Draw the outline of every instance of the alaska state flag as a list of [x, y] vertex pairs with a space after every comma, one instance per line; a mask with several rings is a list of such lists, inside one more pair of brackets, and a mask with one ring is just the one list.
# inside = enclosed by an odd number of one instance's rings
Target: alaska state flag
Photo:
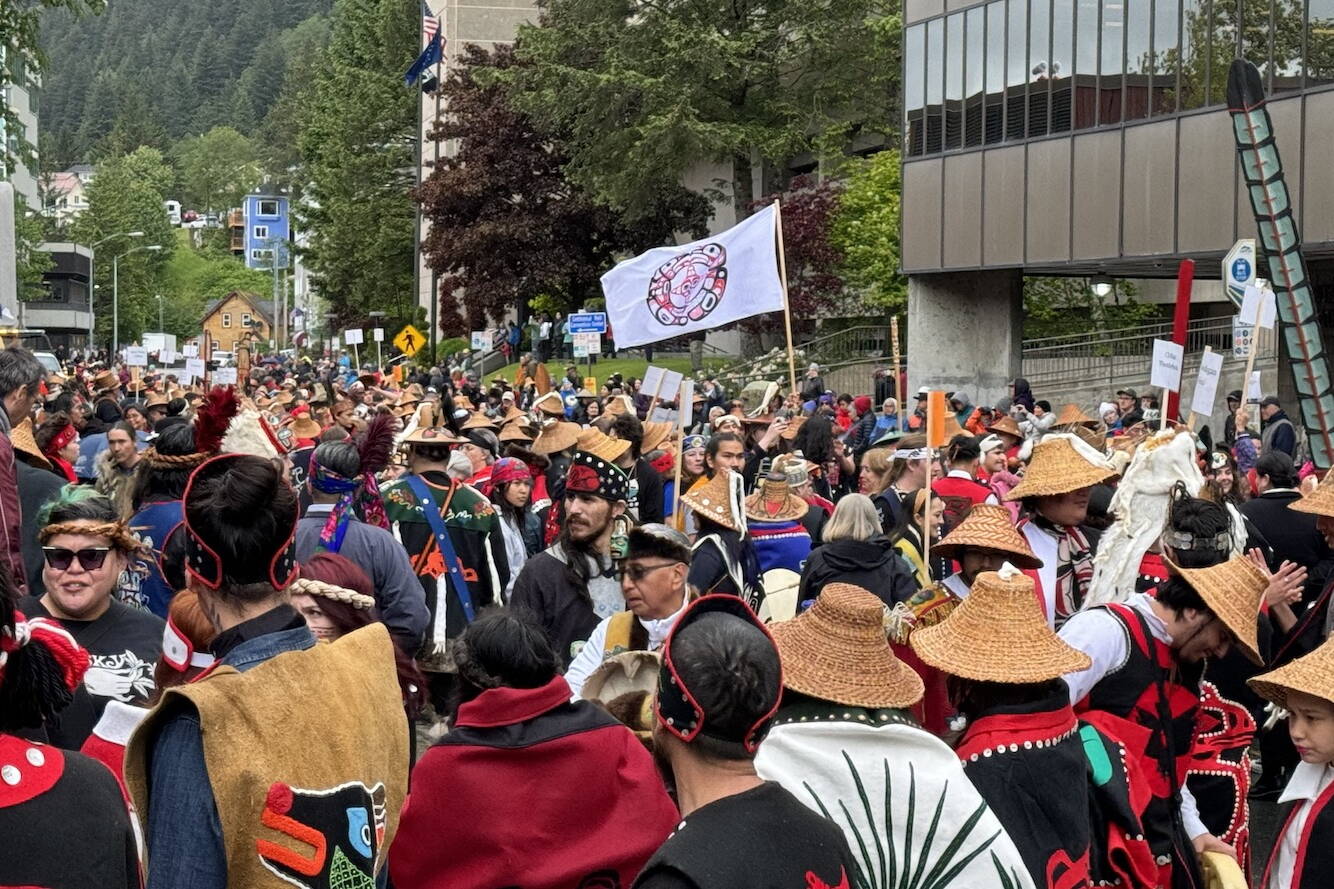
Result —
[[784, 297], [777, 256], [777, 209], [772, 204], [725, 232], [684, 245], [653, 249], [619, 264], [600, 278], [617, 348], [627, 348], [717, 327], [750, 316], [784, 309]]
[[443, 54], [442, 36], [437, 28], [426, 47], [404, 75], [405, 85], [410, 86], [417, 82], [424, 72], [441, 61]]

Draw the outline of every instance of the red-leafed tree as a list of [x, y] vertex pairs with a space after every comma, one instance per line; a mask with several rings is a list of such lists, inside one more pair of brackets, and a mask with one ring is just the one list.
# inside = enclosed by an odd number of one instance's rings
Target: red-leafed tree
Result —
[[678, 231], [702, 238], [710, 209], [706, 199], [679, 186], [660, 195], [656, 212], [639, 215], [631, 226], [612, 208], [598, 205], [565, 178], [565, 158], [558, 135], [538, 130], [528, 116], [513, 111], [508, 102], [507, 87], [487, 71], [518, 65], [513, 48], [505, 45], [490, 51], [471, 45], [464, 50], [460, 64], [440, 87], [444, 112], [431, 137], [454, 142], [455, 153], [441, 162], [415, 193], [431, 226], [422, 248], [439, 278], [440, 328], [449, 336], [501, 321], [512, 310], [541, 295], [574, 310], [589, 298], [602, 296], [598, 278], [624, 256], [670, 242]]
[[[844, 290], [844, 282], [839, 272], [844, 256], [830, 240], [831, 224], [836, 213], [843, 186], [830, 178], [819, 182], [808, 176], [795, 177], [785, 190], [764, 196], [749, 206], [753, 213], [778, 200], [780, 205], [789, 302], [794, 328], [813, 325], [815, 319], [835, 308]], [[743, 327], [752, 330], [781, 329], [782, 315], [770, 314], [743, 321]]]

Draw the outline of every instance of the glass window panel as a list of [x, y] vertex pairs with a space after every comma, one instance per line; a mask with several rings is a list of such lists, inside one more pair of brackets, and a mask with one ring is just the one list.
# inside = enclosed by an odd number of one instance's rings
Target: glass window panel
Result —
[[965, 126], [964, 141], [967, 146], [981, 145], [983, 137], [983, 121], [985, 58], [985, 10], [981, 6], [968, 10], [966, 17], [965, 106]]
[[1102, 19], [1099, 72], [1099, 124], [1119, 122], [1122, 118], [1122, 84], [1124, 41], [1125, 34], [1124, 21], [1124, 0], [1104, 0], [1102, 7]]
[[1026, 90], [1028, 78], [1027, 53], [1027, 0], [1009, 0], [1007, 23], [1006, 104], [1006, 139], [1022, 139], [1026, 132]]
[[1051, 106], [1050, 119], [1052, 132], [1066, 132], [1072, 127], [1072, 88], [1074, 68], [1074, 5], [1068, 0], [1056, 0], [1053, 6], [1052, 19], [1052, 46], [1049, 67], [1051, 83]]
[[1306, 57], [1305, 76], [1307, 86], [1334, 83], [1334, 0], [1309, 0], [1306, 42]]
[[986, 119], [984, 137], [986, 144], [1002, 142], [1004, 131], [1004, 85], [1006, 35], [1005, 0], [998, 0], [986, 6], [987, 50], [985, 85], [986, 92], [985, 111]]
[[1075, 128], [1093, 127], [1097, 122], [1097, 85], [1100, 14], [1100, 0], [1077, 0], [1075, 24], [1076, 45], [1075, 58], [1074, 95], [1073, 99]]
[[1179, 32], [1180, 0], [1155, 0], [1154, 11], [1152, 56], [1150, 62], [1152, 105], [1154, 114], [1168, 114], [1176, 110], [1177, 92], [1176, 74], [1180, 60]]
[[1124, 119], [1131, 120], [1147, 117], [1150, 111], [1148, 76], [1151, 66], [1151, 24], [1152, 0], [1123, 0], [1125, 7], [1125, 77], [1123, 99]]
[[1028, 131], [1030, 136], [1044, 135], [1048, 132], [1051, 52], [1051, 0], [1030, 0], [1029, 11], [1029, 62]]
[[958, 13], [946, 18], [944, 111], [945, 115], [944, 144], [945, 149], [954, 149], [962, 146], [963, 121], [964, 14]]
[[[1256, 65], [1268, 91], [1271, 68], [1270, 62], [1271, 34], [1271, 0], [1239, 0], [1241, 7], [1241, 24], [1242, 56]], [[1227, 74], [1222, 74], [1224, 80]]]
[[926, 104], [925, 153], [939, 152], [942, 147], [943, 123], [942, 114], [944, 79], [944, 46], [945, 28], [943, 19], [936, 19], [929, 22], [927, 26]]
[[1304, 5], [1302, 0], [1272, 0], [1273, 29], [1271, 45], [1272, 92], [1277, 93], [1298, 90], [1302, 85], [1302, 46]]
[[1207, 62], [1208, 76], [1208, 90], [1206, 100], [1209, 105], [1226, 104], [1226, 83], [1228, 67], [1239, 51], [1236, 0], [1214, 0], [1210, 5], [1209, 45]]
[[904, 53], [905, 57], [904, 94], [905, 118], [905, 151], [908, 156], [922, 155], [924, 148], [925, 77], [925, 25], [918, 24], [910, 27], [906, 31]]

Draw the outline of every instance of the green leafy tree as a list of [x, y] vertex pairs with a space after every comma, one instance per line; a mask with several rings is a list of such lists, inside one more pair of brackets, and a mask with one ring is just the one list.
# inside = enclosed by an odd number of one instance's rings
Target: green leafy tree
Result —
[[188, 137], [177, 145], [173, 153], [179, 169], [182, 201], [186, 207], [207, 213], [222, 212], [239, 205], [243, 196], [260, 182], [262, 175], [255, 148], [250, 139], [231, 127], [218, 126], [197, 137]]
[[702, 160], [726, 164], [731, 198], [739, 219], [754, 198], [752, 183], [757, 164], [783, 162], [796, 153], [841, 147], [853, 130], [892, 133], [899, 75], [896, 25], [898, 4], [883, 0], [727, 0], [689, 0], [667, 3], [626, 0], [550, 0], [539, 25], [519, 29], [520, 58], [529, 64], [514, 70], [518, 107], [549, 128], [570, 132], [568, 173], [602, 202], [636, 215], [646, 212], [652, 198]]
[[[162, 204], [175, 176], [159, 150], [141, 146], [128, 154], [103, 161], [87, 190], [89, 207], [71, 227], [71, 238], [78, 244], [92, 244], [110, 238], [97, 249], [95, 310], [97, 342], [108, 347], [112, 340], [113, 257], [126, 253], [119, 266], [120, 342], [133, 342], [145, 328], [156, 326], [156, 294], [163, 292], [165, 265], [176, 245], [176, 231], [169, 222]], [[143, 238], [132, 239], [115, 236], [132, 231], [143, 231]], [[159, 251], [132, 250], [153, 245], [161, 247]]]
[[198, 332], [205, 307], [210, 301], [224, 297], [227, 293], [238, 290], [257, 293], [266, 298], [272, 291], [271, 273], [247, 268], [241, 260], [226, 251], [193, 247], [188, 232], [180, 231], [177, 248], [165, 265], [161, 291], [164, 296], [164, 324], [166, 331], [181, 336], [192, 335]]
[[256, 140], [261, 162], [267, 179], [297, 197], [304, 184], [299, 138], [301, 117], [314, 86], [330, 36], [330, 20], [324, 15], [311, 17], [284, 34], [281, 48], [284, 65], [276, 97], [265, 113], [256, 131]]
[[850, 165], [846, 182], [830, 230], [830, 241], [843, 255], [841, 274], [850, 287], [861, 292], [869, 305], [892, 311], [902, 311], [907, 303], [907, 279], [900, 274], [901, 175], [898, 151], [887, 150]]
[[1112, 291], [1106, 298], [1095, 296], [1086, 278], [1026, 277], [1024, 281], [1023, 304], [1025, 338], [1080, 335], [1098, 331], [1140, 326], [1158, 319], [1164, 310], [1159, 305], [1135, 302], [1136, 288], [1132, 282], [1121, 280], [1112, 281]]
[[402, 78], [417, 43], [420, 6], [417, 0], [337, 0], [332, 19], [332, 32], [303, 115], [299, 144], [310, 187], [297, 213], [310, 238], [305, 258], [333, 312], [348, 321], [361, 319], [371, 310], [387, 311], [394, 323], [414, 316], [413, 271], [413, 228], [416, 216], [408, 193], [414, 184], [417, 113], [417, 92], [404, 87]]

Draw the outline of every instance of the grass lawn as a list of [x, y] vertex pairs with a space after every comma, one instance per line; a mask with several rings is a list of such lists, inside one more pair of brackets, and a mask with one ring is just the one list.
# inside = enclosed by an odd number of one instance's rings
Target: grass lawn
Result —
[[[632, 377], [643, 378], [648, 362], [641, 358], [623, 358], [613, 359], [602, 357], [593, 365], [590, 373], [586, 359], [575, 361], [560, 360], [547, 362], [546, 367], [554, 383], [564, 377], [566, 365], [576, 363], [582, 376], [592, 375], [600, 386], [610, 374], [619, 373], [624, 380]], [[653, 364], [686, 375], [690, 375], [690, 361], [688, 357], [655, 359]], [[496, 372], [486, 375], [484, 382], [499, 375], [510, 381], [515, 380], [518, 367], [517, 363], [508, 365]], [[722, 365], [722, 361], [715, 358], [705, 358], [704, 365], [708, 368]]]

